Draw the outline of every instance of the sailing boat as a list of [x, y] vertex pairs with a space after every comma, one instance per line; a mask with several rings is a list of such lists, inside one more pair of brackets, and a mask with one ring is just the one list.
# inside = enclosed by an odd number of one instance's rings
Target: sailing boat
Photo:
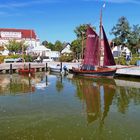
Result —
[[[91, 25], [88, 25], [86, 35], [86, 46], [84, 56], [84, 60], [83, 60], [81, 68], [72, 68], [72, 73], [76, 75], [92, 77], [112, 77], [110, 78], [114, 77], [116, 70], [116, 66], [115, 68], [111, 67], [107, 67], [116, 65], [107, 39], [104, 29], [102, 25], [102, 22], [100, 18], [100, 32], [98, 37], [97, 33], [89, 26]], [[101, 36], [103, 36], [102, 41], [103, 41], [103, 45], [104, 49], [103, 50], [103, 64], [101, 64]]]

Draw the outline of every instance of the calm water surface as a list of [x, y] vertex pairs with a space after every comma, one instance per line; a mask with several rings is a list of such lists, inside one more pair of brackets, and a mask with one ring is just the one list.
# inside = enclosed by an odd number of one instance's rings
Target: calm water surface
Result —
[[92, 80], [80, 78], [62, 77], [58, 75], [43, 73], [37, 73], [34, 77], [30, 78], [17, 75], [13, 75], [11, 79], [9, 75], [0, 75], [0, 140], [140, 140], [140, 81], [136, 80], [128, 79], [114, 79], [110, 80], [104, 79], [96, 79]]

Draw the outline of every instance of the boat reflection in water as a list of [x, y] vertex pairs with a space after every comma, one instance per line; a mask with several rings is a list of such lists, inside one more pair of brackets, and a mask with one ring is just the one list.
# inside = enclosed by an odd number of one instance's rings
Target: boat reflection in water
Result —
[[86, 107], [87, 121], [89, 123], [91, 123], [98, 120], [100, 125], [99, 124], [100, 128], [104, 123], [106, 117], [107, 117], [111, 107], [114, 108], [113, 104], [112, 103], [117, 106], [119, 112], [123, 114], [127, 112], [130, 104], [136, 104], [140, 103], [140, 81], [131, 81], [127, 79], [93, 79], [95, 80], [91, 79], [75, 78], [73, 80], [77, 87], [77, 93], [76, 93], [78, 97], [84, 104], [84, 110]]
[[87, 119], [88, 123], [91, 123], [97, 120], [99, 120], [101, 125], [103, 124], [106, 117], [109, 111], [109, 109], [112, 104], [113, 98], [115, 94], [116, 85], [114, 79], [104, 79], [100, 80], [99, 78], [97, 81], [97, 79], [93, 81], [94, 80], [81, 79], [81, 78], [79, 79], [75, 79], [74, 81], [76, 82], [77, 88], [77, 95], [79, 98], [81, 100], [85, 102], [86, 106]]

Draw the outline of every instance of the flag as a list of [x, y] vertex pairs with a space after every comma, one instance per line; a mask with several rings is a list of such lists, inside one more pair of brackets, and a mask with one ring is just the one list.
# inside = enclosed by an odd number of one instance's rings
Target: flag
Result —
[[106, 5], [106, 4], [104, 2], [103, 7], [104, 9]]

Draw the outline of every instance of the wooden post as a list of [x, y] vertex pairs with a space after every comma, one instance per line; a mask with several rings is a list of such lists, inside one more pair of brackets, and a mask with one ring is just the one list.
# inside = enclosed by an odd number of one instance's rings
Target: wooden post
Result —
[[10, 64], [10, 74], [11, 76], [13, 72], [12, 68], [12, 64]]
[[46, 62], [46, 71], [48, 71], [48, 64]]
[[29, 78], [31, 75], [31, 64], [29, 62]]
[[46, 74], [46, 87], [48, 84], [48, 76]]
[[60, 64], [60, 72], [62, 72], [62, 61]]

